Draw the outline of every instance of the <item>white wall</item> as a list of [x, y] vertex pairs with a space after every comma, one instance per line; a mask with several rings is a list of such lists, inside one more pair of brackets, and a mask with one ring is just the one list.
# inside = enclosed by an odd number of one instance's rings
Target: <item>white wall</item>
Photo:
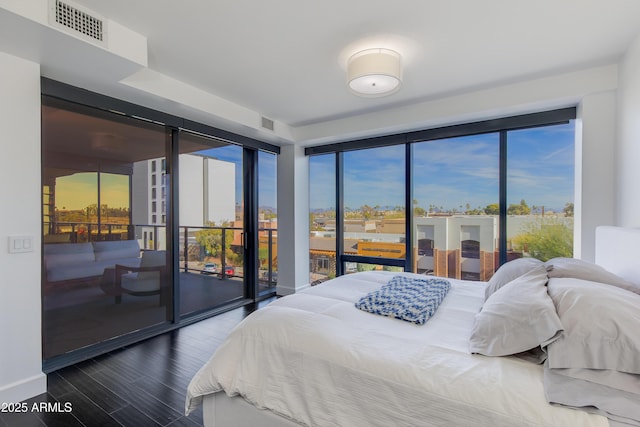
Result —
[[595, 228], [599, 225], [612, 225], [615, 219], [615, 190], [616, 104], [616, 91], [605, 91], [585, 96], [579, 104], [576, 131], [575, 195], [574, 250], [574, 257], [595, 262]]
[[616, 225], [631, 227], [640, 227], [640, 191], [638, 187], [640, 182], [640, 34], [629, 48], [620, 68], [620, 85], [618, 126], [618, 142], [616, 188]]
[[288, 295], [309, 286], [309, 160], [302, 147], [291, 145], [282, 148], [277, 164], [277, 195], [278, 227], [278, 280], [277, 291], [278, 295]]
[[314, 145], [341, 140], [354, 139], [419, 129], [424, 129], [541, 111], [576, 105], [587, 94], [617, 89], [618, 67], [613, 64], [513, 83], [397, 107], [392, 110], [379, 110], [357, 116], [357, 120], [351, 117], [313, 124], [295, 129], [295, 139], [307, 145]]
[[[40, 146], [40, 65], [0, 53], [0, 126], [2, 130], [0, 164], [0, 198], [2, 205], [0, 214], [0, 402], [17, 402], [46, 391], [46, 378], [41, 369], [41, 246], [40, 225], [41, 221]], [[10, 235], [33, 235], [33, 252], [23, 253], [8, 253], [8, 239]]]

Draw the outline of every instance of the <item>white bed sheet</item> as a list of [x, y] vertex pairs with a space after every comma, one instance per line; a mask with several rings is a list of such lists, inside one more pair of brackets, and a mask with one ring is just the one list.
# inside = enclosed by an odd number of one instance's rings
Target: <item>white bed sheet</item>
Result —
[[542, 366], [511, 357], [496, 358], [468, 354], [468, 340], [474, 317], [482, 305], [485, 283], [453, 280], [451, 290], [432, 318], [424, 326], [359, 311], [353, 305], [362, 295], [377, 289], [398, 272], [366, 272], [343, 276], [294, 295], [283, 298], [252, 314], [234, 330], [212, 358], [195, 376], [188, 388], [187, 410], [197, 407], [204, 395], [224, 391], [230, 396], [241, 395], [257, 407], [309, 426], [450, 426], [608, 426], [605, 417], [547, 404], [542, 383]]

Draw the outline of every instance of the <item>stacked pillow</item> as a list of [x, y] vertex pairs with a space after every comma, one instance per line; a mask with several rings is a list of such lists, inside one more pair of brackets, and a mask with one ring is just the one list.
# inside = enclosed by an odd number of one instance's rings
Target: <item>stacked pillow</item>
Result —
[[581, 279], [606, 284], [627, 290], [640, 295], [640, 284], [630, 282], [620, 277], [593, 263], [582, 260], [571, 258], [559, 258], [552, 259], [544, 263], [549, 268], [549, 278], [570, 278]]
[[476, 317], [470, 340], [470, 352], [491, 356], [506, 356], [533, 349], [543, 350], [541, 361], [546, 360], [544, 368], [544, 386], [547, 399], [550, 403], [577, 408], [606, 416], [612, 420], [640, 426], [640, 319], [640, 285], [623, 279], [595, 264], [571, 258], [554, 258], [544, 263], [524, 258], [504, 264], [488, 283], [484, 305]]
[[534, 258], [518, 258], [503, 265], [496, 271], [489, 281], [487, 286], [485, 289], [485, 301], [494, 293], [499, 289], [513, 280], [532, 270], [533, 268], [543, 264], [543, 262]]
[[[523, 258], [508, 263], [499, 269], [489, 283], [487, 289], [492, 288], [486, 294], [486, 299], [481, 311], [476, 316], [470, 340], [470, 352], [491, 356], [505, 356], [528, 351], [534, 348], [546, 345], [556, 340], [563, 328], [553, 302], [547, 292], [546, 286], [548, 281], [547, 268], [542, 262], [522, 262]], [[505, 283], [510, 277], [527, 268], [529, 271]]]

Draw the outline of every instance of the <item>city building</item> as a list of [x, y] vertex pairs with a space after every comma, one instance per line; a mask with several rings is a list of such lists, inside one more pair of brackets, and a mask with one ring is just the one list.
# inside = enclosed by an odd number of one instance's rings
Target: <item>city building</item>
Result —
[[[181, 154], [179, 158], [181, 165], [179, 180], [179, 196], [183, 201], [180, 205], [180, 218], [182, 223], [195, 227], [204, 227], [214, 224], [219, 226], [226, 222], [231, 223], [235, 221], [236, 213], [236, 204], [235, 185], [225, 177], [235, 176], [235, 164], [209, 157], [191, 154]], [[166, 171], [166, 159], [158, 158], [134, 163], [132, 181], [132, 220], [136, 227], [136, 237], [143, 249], [166, 248], [166, 221], [168, 185]]]

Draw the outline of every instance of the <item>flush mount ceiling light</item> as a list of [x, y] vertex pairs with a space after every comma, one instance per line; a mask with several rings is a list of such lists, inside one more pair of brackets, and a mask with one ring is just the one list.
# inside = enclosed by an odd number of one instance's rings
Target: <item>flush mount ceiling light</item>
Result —
[[365, 97], [379, 97], [388, 95], [398, 90], [401, 84], [401, 78], [400, 55], [393, 50], [380, 48], [362, 50], [354, 54], [349, 58], [347, 66], [348, 83], [351, 91], [357, 95]]

